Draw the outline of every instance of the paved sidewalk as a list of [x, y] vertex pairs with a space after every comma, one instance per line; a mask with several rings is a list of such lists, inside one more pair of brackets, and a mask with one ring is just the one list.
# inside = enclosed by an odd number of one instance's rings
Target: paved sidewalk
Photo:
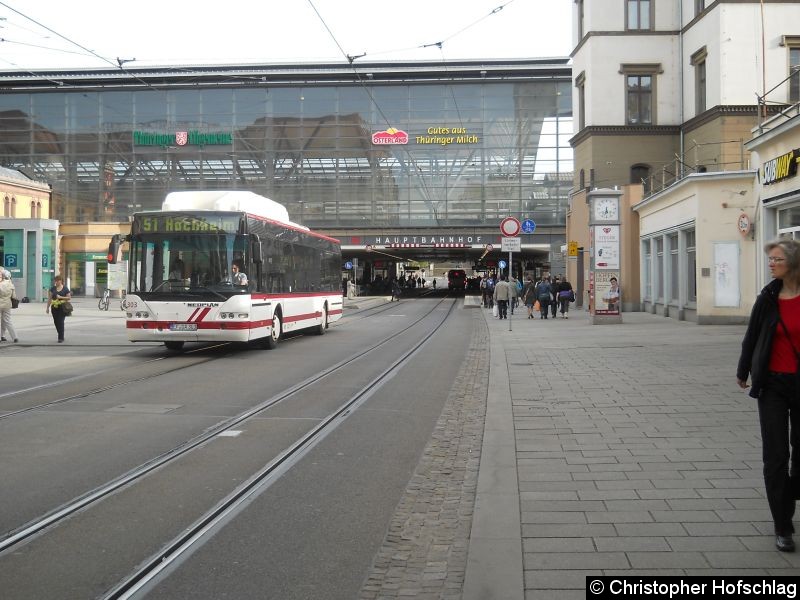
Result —
[[463, 599], [585, 598], [585, 575], [661, 575], [798, 575], [800, 555], [775, 551], [771, 520], [763, 488], [760, 441], [756, 403], [735, 385], [735, 368], [744, 326], [698, 326], [643, 313], [623, 313], [624, 324], [590, 326], [585, 312], [574, 311], [569, 319], [529, 320], [518, 312], [510, 321], [493, 319], [489, 311], [480, 308], [489, 327], [491, 351], [487, 412]]

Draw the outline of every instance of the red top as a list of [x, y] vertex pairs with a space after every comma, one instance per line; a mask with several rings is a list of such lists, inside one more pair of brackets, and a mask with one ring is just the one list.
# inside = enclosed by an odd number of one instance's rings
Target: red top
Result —
[[[769, 365], [769, 371], [785, 373], [794, 373], [799, 369], [798, 360], [787, 337], [784, 327], [778, 322], [773, 340], [772, 350]], [[800, 296], [790, 299], [778, 299], [780, 316], [789, 332], [795, 349], [800, 353]]]

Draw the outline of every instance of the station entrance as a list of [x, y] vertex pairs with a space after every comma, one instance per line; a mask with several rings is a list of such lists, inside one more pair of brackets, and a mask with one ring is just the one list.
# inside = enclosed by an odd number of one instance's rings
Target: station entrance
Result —
[[501, 237], [499, 233], [441, 234], [428, 231], [402, 236], [373, 233], [366, 235], [339, 235], [335, 232], [325, 232], [341, 240], [343, 265], [342, 273], [343, 291], [349, 281], [355, 283], [358, 295], [390, 295], [393, 280], [397, 279], [404, 288], [447, 290], [448, 271], [463, 269], [466, 275], [466, 292], [478, 292], [481, 279], [490, 275], [511, 275], [522, 281], [530, 274], [535, 279], [551, 273], [564, 273], [564, 259], [561, 251], [564, 235], [562, 231], [543, 231], [522, 240], [520, 252], [513, 253], [510, 272], [508, 262], [508, 252], [501, 252]]

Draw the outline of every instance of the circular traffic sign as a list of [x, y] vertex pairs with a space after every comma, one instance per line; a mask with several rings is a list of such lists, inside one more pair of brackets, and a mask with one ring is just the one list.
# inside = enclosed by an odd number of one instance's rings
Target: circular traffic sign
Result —
[[534, 221], [530, 219], [527, 219], [522, 222], [521, 227], [524, 234], [530, 234], [534, 232], [536, 228], [536, 225]]
[[498, 263], [499, 268], [501, 269], [505, 269], [507, 265], [506, 261], [504, 260], [500, 260]]
[[506, 237], [514, 237], [518, 236], [520, 231], [521, 226], [519, 220], [513, 217], [506, 217], [501, 221], [500, 228], [502, 235]]
[[347, 261], [345, 264], [345, 269], [348, 270], [352, 270], [353, 266], [353, 264], [351, 261]]

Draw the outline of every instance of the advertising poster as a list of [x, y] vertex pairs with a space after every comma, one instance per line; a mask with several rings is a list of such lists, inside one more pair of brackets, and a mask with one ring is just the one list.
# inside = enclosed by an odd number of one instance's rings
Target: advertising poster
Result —
[[619, 282], [619, 271], [602, 271], [598, 270], [594, 272], [594, 284], [595, 314], [600, 315], [620, 315], [621, 289]]
[[620, 225], [603, 225], [593, 227], [594, 231], [594, 263], [596, 269], [620, 269]]
[[740, 302], [739, 281], [739, 242], [716, 242], [714, 246], [714, 289], [715, 297], [714, 306], [719, 307], [738, 307]]

